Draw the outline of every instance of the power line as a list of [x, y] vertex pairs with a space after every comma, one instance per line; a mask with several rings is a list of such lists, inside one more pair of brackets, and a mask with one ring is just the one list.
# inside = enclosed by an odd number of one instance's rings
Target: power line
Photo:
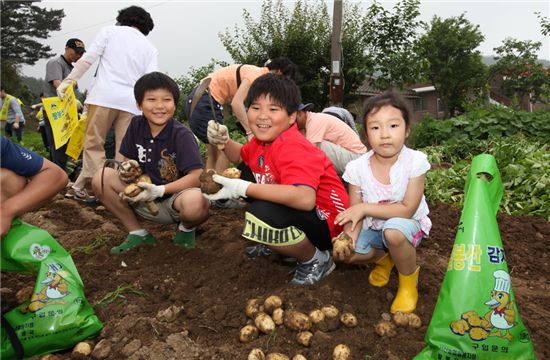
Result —
[[[84, 30], [92, 28], [109, 23], [113, 23], [116, 19], [113, 18], [93, 24], [89, 25], [73, 30], [72, 30], [59, 34], [49, 37], [52, 39], [60, 37], [64, 37], [67, 35], [75, 33]], [[143, 9], [147, 10], [163, 5], [171, 1], [172, 0], [168, 0], [161, 2], [151, 6]]]

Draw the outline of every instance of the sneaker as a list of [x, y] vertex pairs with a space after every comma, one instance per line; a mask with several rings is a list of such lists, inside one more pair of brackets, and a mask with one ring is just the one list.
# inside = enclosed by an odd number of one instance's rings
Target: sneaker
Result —
[[153, 245], [157, 243], [156, 238], [152, 234], [148, 234], [144, 236], [137, 235], [133, 234], [128, 234], [124, 242], [117, 246], [111, 248], [111, 254], [116, 255], [124, 253], [134, 248], [143, 244]]
[[259, 244], [255, 245], [249, 246], [245, 248], [245, 252], [246, 256], [250, 259], [255, 259], [259, 257], [266, 256], [270, 256], [273, 254], [272, 250], [263, 245]]
[[296, 263], [296, 258], [288, 256], [277, 254], [267, 247], [261, 244], [256, 244], [258, 245], [254, 245], [246, 247], [244, 252], [249, 259], [254, 259], [265, 256], [266, 257], [274, 255], [278, 256], [282, 262], [289, 263]]
[[239, 209], [243, 208], [248, 204], [244, 201], [239, 199], [225, 199], [223, 200], [215, 200], [210, 202], [210, 206], [213, 207], [224, 209]]
[[65, 193], [65, 197], [67, 198], [76, 200], [81, 201], [88, 204], [93, 204], [93, 203], [97, 202], [97, 200], [95, 196], [91, 195], [89, 195], [85, 189], [81, 190], [72, 187]]
[[176, 231], [176, 235], [172, 243], [175, 245], [190, 249], [195, 248], [196, 246], [195, 230], [187, 232], [182, 231], [177, 228]]
[[310, 285], [318, 283], [321, 279], [331, 273], [335, 269], [335, 265], [329, 252], [327, 250], [323, 251], [325, 256], [325, 260], [314, 260], [308, 263], [299, 263], [295, 270], [293, 279], [290, 282], [291, 284], [296, 285]]

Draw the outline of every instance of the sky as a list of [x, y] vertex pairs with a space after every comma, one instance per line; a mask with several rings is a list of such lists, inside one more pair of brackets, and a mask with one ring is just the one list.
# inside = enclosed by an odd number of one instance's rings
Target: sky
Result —
[[[38, 6], [56, 9], [64, 9], [65, 13], [60, 31], [50, 33], [50, 37], [43, 42], [51, 47], [54, 53], [62, 55], [67, 39], [74, 37], [80, 38], [87, 45], [92, 43], [96, 34], [102, 26], [114, 24], [119, 10], [131, 5], [141, 6], [149, 12], [154, 20], [155, 26], [148, 38], [159, 51], [159, 70], [177, 78], [188, 73], [191, 67], [198, 67], [208, 64], [212, 58], [232, 62], [217, 34], [236, 27], [243, 28], [242, 13], [245, 8], [256, 21], [261, 13], [262, 0], [236, 1], [232, 0], [202, 1], [163, 0], [149, 1], [138, 0], [131, 2], [123, 1], [43, 0]], [[486, 39], [478, 48], [483, 55], [492, 55], [494, 47], [500, 46], [505, 38], [511, 37], [520, 40], [540, 41], [544, 44], [538, 54], [539, 58], [550, 60], [550, 37], [542, 37], [540, 23], [535, 11], [550, 18], [550, 0], [525, 1], [519, 0], [482, 1], [472, 0], [463, 1], [447, 0], [432, 1], [421, 0], [420, 11], [420, 19], [429, 22], [434, 15], [444, 18], [458, 16], [463, 13], [470, 22], [479, 26]], [[31, 66], [25, 65], [21, 69], [24, 75], [44, 79], [46, 58]], [[87, 89], [92, 79], [93, 71], [89, 71], [78, 83], [81, 90]], [[395, 2], [379, 0], [386, 8], [391, 9]], [[326, 0], [329, 11], [332, 14], [333, 0]], [[372, 1], [359, 1], [366, 10]], [[293, 8], [293, 2], [285, 2], [288, 7]]]

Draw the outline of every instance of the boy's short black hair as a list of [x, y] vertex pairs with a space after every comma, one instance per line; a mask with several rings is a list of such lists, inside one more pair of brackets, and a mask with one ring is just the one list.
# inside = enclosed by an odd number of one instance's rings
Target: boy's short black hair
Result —
[[172, 78], [167, 75], [160, 72], [152, 72], [142, 76], [140, 79], [138, 79], [134, 86], [134, 95], [137, 103], [141, 105], [145, 96], [145, 92], [149, 90], [164, 89], [168, 90], [173, 96], [175, 104], [177, 105], [179, 100], [180, 94], [180, 90], [176, 82]]
[[289, 115], [297, 111], [301, 101], [301, 94], [299, 88], [293, 80], [287, 77], [271, 73], [269, 73], [259, 77], [252, 83], [245, 100], [246, 107], [249, 107], [254, 101], [263, 96], [268, 96], [279, 105], [285, 109]]
[[285, 57], [279, 57], [272, 59], [268, 60], [265, 65], [270, 71], [275, 70], [280, 70], [282, 74], [294, 80], [296, 79], [297, 67], [292, 61]]
[[369, 114], [377, 112], [381, 108], [388, 105], [396, 108], [401, 111], [404, 120], [407, 127], [411, 126], [410, 125], [410, 111], [409, 106], [406, 101], [401, 94], [395, 91], [387, 91], [381, 94], [370, 98], [365, 102], [363, 110], [363, 128], [366, 134], [367, 124], [367, 118]]
[[116, 19], [118, 24], [124, 26], [133, 26], [139, 29], [144, 35], [148, 35], [150, 31], [154, 28], [154, 23], [150, 15], [147, 11], [140, 7], [136, 6], [131, 6], [120, 10]]

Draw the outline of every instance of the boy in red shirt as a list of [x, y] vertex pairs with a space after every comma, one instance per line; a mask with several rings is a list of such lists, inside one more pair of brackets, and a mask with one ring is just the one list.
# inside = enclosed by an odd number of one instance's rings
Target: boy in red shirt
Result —
[[293, 80], [274, 74], [265, 74], [253, 82], [246, 98], [247, 112], [250, 128], [254, 136], [245, 146], [230, 139], [226, 127], [213, 121], [208, 124], [208, 139], [210, 144], [224, 146], [224, 152], [230, 161], [244, 168], [240, 179], [230, 179], [215, 175], [213, 180], [224, 186], [217, 194], [205, 195], [209, 200], [249, 197], [251, 202], [245, 217], [246, 223], [242, 234], [246, 239], [260, 243], [279, 254], [296, 258], [298, 265], [291, 283], [296, 285], [315, 284], [332, 271], [335, 266], [331, 257], [332, 239], [343, 229], [334, 223], [336, 215], [347, 208], [349, 200], [344, 187], [339, 179], [331, 162], [322, 151], [318, 149], [302, 136], [296, 125], [296, 113], [301, 100], [300, 92]]

